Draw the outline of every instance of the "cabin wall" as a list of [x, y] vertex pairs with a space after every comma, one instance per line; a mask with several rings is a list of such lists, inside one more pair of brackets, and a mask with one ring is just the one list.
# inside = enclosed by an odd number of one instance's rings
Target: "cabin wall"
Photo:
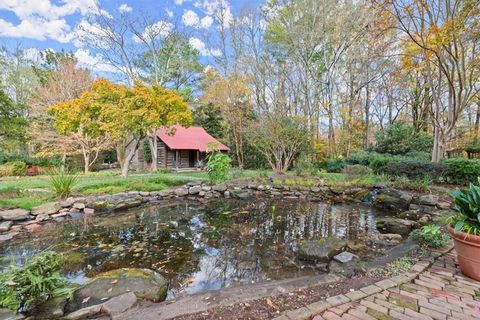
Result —
[[[189, 150], [178, 150], [178, 152], [175, 150], [171, 150], [166, 146], [164, 142], [158, 139], [157, 144], [157, 159], [158, 167], [171, 168], [175, 169], [176, 168], [191, 168], [189, 158]], [[195, 155], [195, 157], [194, 165], [197, 159]], [[178, 157], [176, 162], [175, 157]]]

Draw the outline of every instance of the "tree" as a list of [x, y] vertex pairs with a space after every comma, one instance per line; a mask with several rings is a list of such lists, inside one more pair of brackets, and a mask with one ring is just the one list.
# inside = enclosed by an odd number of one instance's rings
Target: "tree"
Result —
[[35, 147], [37, 156], [42, 156], [61, 155], [63, 166], [65, 162], [67, 154], [77, 152], [77, 144], [73, 135], [65, 134], [61, 134], [55, 129], [53, 118], [47, 111], [48, 107], [59, 103], [74, 99], [79, 98], [84, 91], [88, 90], [93, 81], [92, 75], [89, 70], [77, 67], [77, 62], [70, 54], [54, 54], [48, 51], [46, 52], [46, 62], [41, 66], [35, 69], [41, 80], [41, 86], [34, 92], [29, 100], [30, 119], [31, 118], [29, 129], [30, 137]]
[[204, 128], [207, 132], [213, 136], [218, 139], [223, 140], [225, 135], [225, 126], [221, 111], [219, 107], [211, 103], [209, 104], [202, 104], [202, 103], [194, 109], [193, 114], [193, 123]]
[[376, 131], [376, 137], [377, 143], [374, 149], [376, 152], [394, 154], [405, 154], [411, 152], [423, 152], [427, 153], [431, 152], [432, 146], [432, 137], [423, 132], [417, 132], [413, 126], [401, 121], [398, 121], [388, 126], [384, 132], [380, 131]]
[[218, 74], [213, 71], [209, 71], [204, 80], [206, 84], [202, 98], [203, 103], [207, 105], [211, 104], [218, 107], [221, 111], [223, 117], [229, 126], [229, 134], [231, 137], [231, 141], [234, 145], [237, 165], [242, 169], [244, 164], [244, 152], [246, 128], [253, 113], [251, 99], [251, 91], [245, 78], [240, 75], [232, 75], [227, 78], [223, 78]]
[[[99, 102], [103, 104], [102, 113], [104, 120], [102, 127], [104, 128], [105, 134], [117, 144], [117, 152], [122, 153], [122, 177], [127, 177], [130, 163], [137, 151], [142, 140], [146, 137], [149, 132], [162, 126], [168, 126], [179, 124], [185, 126], [189, 126], [192, 121], [191, 113], [183, 99], [173, 91], [167, 90], [157, 85], [149, 87], [137, 81], [132, 90], [119, 85], [115, 85], [105, 80], [100, 80], [95, 86], [96, 90], [100, 92]], [[151, 150], [155, 155], [157, 150]]]
[[15, 135], [4, 136], [3, 140], [5, 151], [16, 152], [27, 152], [26, 145], [28, 138], [26, 134], [27, 125], [29, 118], [28, 100], [38, 85], [38, 80], [31, 66], [38, 62], [27, 55], [26, 51], [18, 48], [11, 51], [1, 47], [0, 52], [0, 88], [6, 96], [3, 97], [5, 106], [5, 97], [12, 102], [8, 104], [8, 110], [4, 117], [8, 117], [12, 119], [12, 127], [17, 129]]
[[279, 174], [284, 174], [290, 167], [294, 159], [301, 152], [306, 150], [310, 145], [308, 125], [307, 121], [300, 117], [295, 117], [285, 116], [279, 113], [264, 114], [259, 122], [255, 123], [249, 132], [249, 137], [252, 144], [257, 150], [265, 156], [272, 169]]
[[419, 57], [426, 76], [428, 86], [432, 99], [432, 108], [430, 112], [434, 130], [434, 143], [432, 153], [432, 162], [438, 162], [443, 158], [446, 146], [451, 139], [457, 122], [462, 114], [480, 90], [479, 81], [479, 74], [480, 61], [478, 57], [478, 47], [480, 43], [479, 25], [480, 17], [480, 3], [475, 0], [460, 0], [456, 1], [440, 0], [433, 0], [428, 3], [421, 0], [394, 0], [386, 2], [385, 8], [396, 19], [398, 28], [409, 38], [405, 43], [409, 55]]
[[52, 105], [48, 108], [48, 112], [54, 119], [54, 125], [58, 132], [63, 135], [70, 136], [75, 141], [82, 151], [84, 162], [84, 173], [88, 173], [91, 167], [97, 159], [99, 152], [108, 148], [111, 144], [111, 139], [106, 135], [103, 113], [104, 106], [101, 100], [102, 93], [98, 92], [103, 88], [99, 84], [102, 80], [93, 83], [91, 89], [82, 93], [79, 97]]
[[24, 129], [27, 124], [26, 120], [20, 110], [16, 108], [13, 102], [0, 87], [0, 145], [4, 150], [8, 149], [9, 145], [12, 141], [16, 141], [24, 139]]

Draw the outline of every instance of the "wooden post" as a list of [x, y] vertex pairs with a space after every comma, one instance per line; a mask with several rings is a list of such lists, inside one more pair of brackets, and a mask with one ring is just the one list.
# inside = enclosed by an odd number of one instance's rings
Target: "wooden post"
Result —
[[175, 150], [176, 154], [176, 166], [177, 172], [179, 168], [180, 154], [178, 150]]

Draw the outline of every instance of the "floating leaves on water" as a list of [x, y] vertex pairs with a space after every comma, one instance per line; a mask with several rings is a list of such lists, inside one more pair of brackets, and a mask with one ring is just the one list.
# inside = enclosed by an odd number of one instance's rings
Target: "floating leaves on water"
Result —
[[117, 284], [118, 283], [118, 279], [114, 279], [116, 280], [111, 281], [111, 284]]
[[113, 287], [112, 287], [108, 289], [107, 292], [107, 293], [111, 293], [113, 291]]
[[90, 296], [88, 297], [87, 297], [82, 300], [82, 304], [84, 304], [88, 302], [91, 298]]

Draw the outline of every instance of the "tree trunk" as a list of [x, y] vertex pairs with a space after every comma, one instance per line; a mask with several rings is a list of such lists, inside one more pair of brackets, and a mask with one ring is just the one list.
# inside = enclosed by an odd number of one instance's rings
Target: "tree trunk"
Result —
[[123, 169], [124, 164], [125, 160], [125, 155], [126, 153], [124, 140], [117, 145], [116, 150], [117, 157], [117, 161], [119, 164], [121, 169]]
[[480, 101], [478, 101], [477, 104], [476, 115], [474, 128], [475, 136], [475, 142], [477, 142], [479, 134], [480, 126]]
[[150, 169], [155, 172], [158, 168], [158, 162], [157, 164], [158, 158], [158, 146], [156, 134], [156, 130], [152, 130], [147, 138], [149, 143], [151, 154], [151, 165]]
[[434, 127], [434, 141], [432, 153], [432, 162], [438, 162], [442, 160], [444, 156], [445, 149], [445, 145], [448, 139], [446, 138], [448, 138], [438, 127]]
[[122, 169], [121, 170], [121, 175], [123, 178], [127, 178], [128, 176], [129, 167], [132, 160], [139, 147], [140, 142], [143, 138], [136, 138], [128, 144], [132, 146], [128, 146], [125, 150], [125, 156]]
[[62, 153], [61, 162], [60, 169], [62, 172], [65, 171], [66, 165], [66, 160], [67, 154], [64, 150]]
[[84, 161], [84, 172], [85, 174], [89, 173], [90, 165], [90, 152], [85, 149], [86, 148], [82, 148]]
[[365, 114], [365, 119], [364, 138], [364, 150], [367, 150], [369, 146], [369, 140], [370, 112], [370, 95], [369, 84], [367, 84], [365, 88], [366, 90], [365, 108], [364, 106]]

